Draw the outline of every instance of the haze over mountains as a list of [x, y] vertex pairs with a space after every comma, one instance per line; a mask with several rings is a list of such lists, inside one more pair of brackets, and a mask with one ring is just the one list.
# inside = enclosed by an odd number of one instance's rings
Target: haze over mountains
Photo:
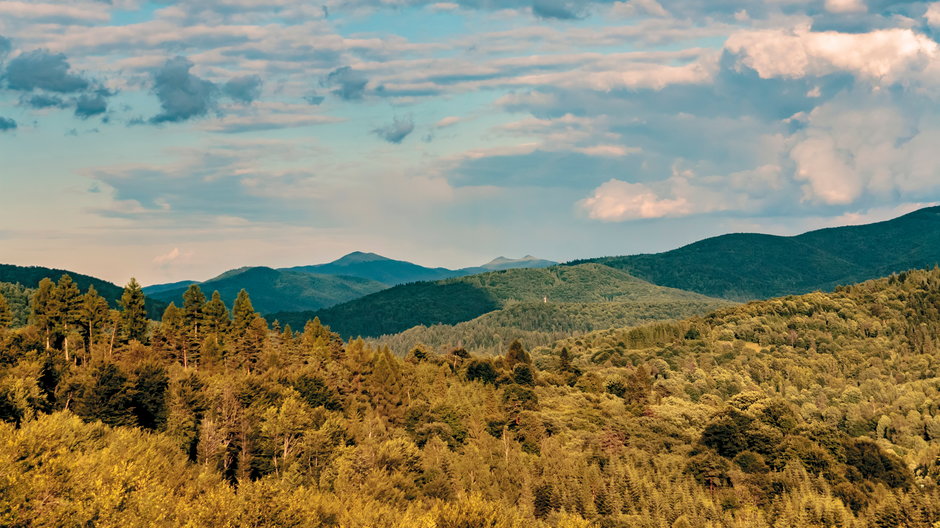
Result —
[[[281, 269], [255, 267], [234, 269], [200, 284], [207, 294], [216, 289], [230, 306], [239, 290], [246, 288], [256, 309], [296, 328], [315, 315], [345, 335], [375, 336], [403, 331], [416, 325], [455, 325], [515, 305], [513, 311], [500, 315], [500, 321], [510, 320], [531, 325], [520, 312], [542, 313], [544, 321], [575, 320], [584, 328], [597, 329], [598, 325], [637, 319], [640, 305], [664, 318], [691, 316], [690, 305], [701, 312], [724, 300], [739, 301], [824, 290], [914, 268], [930, 268], [940, 263], [940, 207], [929, 207], [886, 222], [824, 229], [790, 237], [756, 234], [730, 234], [703, 240], [665, 253], [588, 259], [559, 265], [529, 256], [519, 259], [498, 258], [482, 266], [461, 269], [431, 268], [358, 251], [330, 263]], [[20, 283], [32, 289], [43, 276], [57, 280], [64, 270], [0, 265], [0, 283]], [[177, 302], [193, 280], [146, 287], [151, 316], [156, 318], [164, 303]], [[70, 273], [83, 290], [91, 283], [113, 304], [120, 295], [120, 287], [92, 277]], [[550, 309], [533, 307], [544, 301], [560, 305]], [[519, 308], [528, 302], [530, 310]]]
[[316, 310], [351, 300], [401, 284], [465, 276], [489, 271], [527, 267], [547, 267], [558, 263], [529, 256], [520, 259], [498, 258], [481, 266], [453, 270], [445, 268], [429, 268], [405, 261], [390, 259], [374, 253], [353, 252], [330, 263], [277, 269], [265, 267], [244, 267], [231, 270], [204, 282], [190, 281], [153, 285], [143, 288], [147, 295], [167, 302], [178, 301], [188, 286], [197, 282], [207, 291], [219, 290], [224, 300], [230, 305], [240, 289], [246, 289], [251, 294], [254, 307], [261, 312]]

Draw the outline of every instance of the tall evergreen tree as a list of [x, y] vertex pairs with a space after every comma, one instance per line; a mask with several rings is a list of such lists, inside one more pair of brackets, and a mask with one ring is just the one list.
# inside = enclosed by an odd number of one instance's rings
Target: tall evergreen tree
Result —
[[7, 301], [5, 297], [0, 293], [0, 329], [4, 329], [8, 328], [12, 325], [13, 319], [13, 314]]
[[231, 323], [230, 316], [227, 308], [221, 298], [220, 294], [217, 290], [212, 293], [211, 300], [206, 303], [203, 310], [205, 332], [213, 334], [217, 340], [221, 340], [222, 334], [226, 332]]
[[236, 336], [244, 334], [247, 330], [256, 316], [256, 312], [253, 308], [249, 295], [245, 289], [241, 289], [238, 294], [234, 303], [232, 313], [233, 320], [232, 327], [233, 332]]
[[96, 337], [102, 329], [110, 320], [110, 310], [107, 301], [102, 297], [98, 293], [94, 286], [90, 285], [88, 290], [82, 298], [80, 317], [82, 324], [82, 331], [85, 342], [86, 353], [90, 352]]
[[190, 361], [198, 363], [199, 348], [203, 337], [204, 312], [207, 299], [197, 284], [192, 284], [183, 295], [183, 303], [182, 314], [186, 337], [183, 352], [183, 360], [184, 366], [188, 366]]
[[70, 361], [70, 345], [69, 336], [73, 330], [79, 329], [81, 323], [82, 295], [77, 285], [68, 274], [61, 276], [54, 291], [54, 302], [56, 307], [55, 332], [62, 340], [66, 361]]
[[54, 318], [57, 317], [57, 310], [55, 300], [55, 284], [51, 279], [43, 278], [40, 282], [37, 289], [32, 298], [31, 307], [30, 322], [42, 333], [45, 343], [45, 347], [47, 350], [51, 348], [52, 334], [54, 326]]
[[130, 281], [125, 287], [120, 302], [122, 310], [120, 320], [121, 334], [123, 339], [128, 341], [133, 340], [144, 342], [147, 330], [148, 322], [145, 305], [145, 297], [141, 287], [134, 277]]

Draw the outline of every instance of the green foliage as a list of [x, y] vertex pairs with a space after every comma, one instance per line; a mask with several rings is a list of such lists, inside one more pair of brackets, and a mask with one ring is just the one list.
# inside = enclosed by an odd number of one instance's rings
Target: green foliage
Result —
[[[225, 301], [233, 303], [239, 291], [244, 289], [250, 292], [256, 309], [264, 313], [287, 311], [314, 310], [331, 306], [386, 289], [387, 285], [373, 280], [355, 277], [315, 274], [301, 271], [279, 270], [263, 267], [253, 267], [233, 270], [217, 277], [196, 285], [206, 290], [218, 290]], [[178, 301], [192, 289], [192, 285], [153, 292], [152, 297], [165, 302]], [[301, 323], [294, 327], [303, 327]]]
[[198, 366], [169, 351], [172, 336], [189, 336], [182, 310], [172, 306], [149, 344], [94, 341], [87, 361], [66, 361], [60, 349], [46, 349], [40, 323], [2, 332], [0, 348], [0, 526], [60, 526], [62, 522], [105, 526], [516, 527], [841, 527], [894, 526], [932, 528], [940, 521], [940, 371], [936, 336], [940, 334], [940, 270], [911, 272], [838, 290], [727, 307], [704, 317], [575, 335], [548, 346], [509, 344], [487, 358], [456, 347], [443, 353], [416, 346], [404, 360], [361, 339], [347, 342], [315, 320], [301, 333], [270, 330], [245, 293], [235, 305], [235, 321], [207, 332]]
[[120, 335], [125, 340], [135, 340], [141, 342], [146, 340], [148, 324], [145, 306], [145, 297], [140, 285], [133, 277], [125, 287], [120, 302], [121, 311], [120, 318]]
[[656, 286], [618, 270], [594, 264], [560, 266], [538, 269], [513, 269], [439, 281], [402, 285], [315, 313], [277, 313], [270, 316], [296, 327], [315, 315], [344, 336], [376, 336], [396, 333], [420, 325], [454, 325], [494, 312], [482, 324], [539, 332], [566, 332], [592, 330], [653, 319], [666, 319], [702, 313], [724, 304], [722, 301], [687, 292]]
[[940, 264], [940, 208], [932, 207], [917, 211], [896, 219], [875, 224], [824, 229], [793, 237], [784, 237], [755, 234], [731, 234], [707, 239], [666, 253], [603, 258], [576, 262], [595, 262], [623, 270], [652, 283], [739, 301], [831, 289], [838, 285], [849, 284], [915, 268], [929, 268]]

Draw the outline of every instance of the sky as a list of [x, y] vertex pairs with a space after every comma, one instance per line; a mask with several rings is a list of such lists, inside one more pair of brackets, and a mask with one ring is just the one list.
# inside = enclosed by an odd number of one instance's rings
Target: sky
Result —
[[793, 234], [820, 227], [884, 220], [940, 201], [940, 3], [875, 0], [455, 0], [160, 0], [0, 1], [0, 262], [66, 268], [124, 284], [133, 275], [145, 285], [185, 279], [203, 280], [231, 268], [250, 265], [289, 266], [326, 262], [357, 249], [430, 266], [463, 267], [526, 254], [557, 260], [661, 251], [721, 233], [747, 231]]

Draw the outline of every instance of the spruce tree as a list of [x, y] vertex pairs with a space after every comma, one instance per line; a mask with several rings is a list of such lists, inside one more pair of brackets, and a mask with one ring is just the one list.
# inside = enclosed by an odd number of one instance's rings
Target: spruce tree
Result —
[[44, 278], [40, 281], [37, 291], [32, 295], [30, 321], [42, 334], [45, 342], [45, 347], [48, 351], [51, 347], [52, 333], [54, 326], [54, 318], [57, 317], [57, 310], [55, 300], [55, 284], [50, 278]]
[[4, 329], [9, 328], [12, 324], [13, 318], [13, 314], [5, 297], [0, 293], [0, 329]]
[[141, 287], [134, 277], [130, 281], [125, 287], [120, 302], [122, 310], [120, 320], [121, 336], [125, 341], [136, 340], [140, 342], [144, 342], [147, 330], [148, 322], [145, 305], [145, 297]]
[[61, 275], [59, 282], [54, 290], [54, 302], [57, 312], [54, 318], [54, 331], [62, 340], [66, 361], [70, 361], [70, 349], [69, 334], [81, 324], [82, 295], [78, 287], [69, 275]]
[[197, 284], [189, 285], [189, 287], [183, 296], [183, 305], [182, 312], [184, 325], [186, 330], [187, 339], [183, 352], [184, 356], [184, 367], [191, 361], [198, 363], [199, 345], [200, 347], [203, 337], [204, 313], [206, 302], [205, 296]]
[[98, 294], [98, 293], [92, 284], [83, 296], [80, 312], [80, 316], [83, 336], [85, 341], [86, 354], [90, 352], [96, 336], [109, 320], [110, 313], [110, 309], [106, 300]]
[[228, 310], [221, 298], [220, 294], [216, 289], [211, 296], [211, 300], [206, 303], [203, 309], [203, 318], [204, 332], [211, 333], [220, 341], [222, 334], [226, 332], [231, 323]]

